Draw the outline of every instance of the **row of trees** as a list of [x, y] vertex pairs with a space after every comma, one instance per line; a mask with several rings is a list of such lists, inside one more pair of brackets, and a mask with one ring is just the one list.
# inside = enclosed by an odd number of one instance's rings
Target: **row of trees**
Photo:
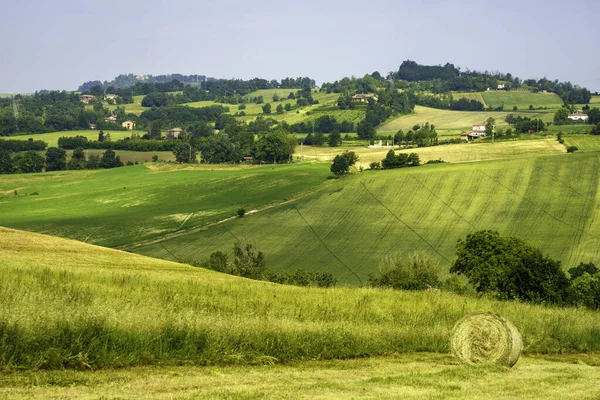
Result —
[[77, 170], [88, 169], [113, 168], [123, 166], [119, 156], [112, 150], [106, 150], [101, 156], [97, 155], [91, 155], [86, 159], [84, 150], [81, 147], [74, 150], [71, 158], [67, 163], [67, 155], [65, 150], [57, 147], [49, 147], [46, 152], [45, 157], [41, 155], [35, 150], [29, 150], [12, 156], [10, 151], [4, 150], [0, 150], [0, 174], [21, 173], [30, 173], [46, 171]]

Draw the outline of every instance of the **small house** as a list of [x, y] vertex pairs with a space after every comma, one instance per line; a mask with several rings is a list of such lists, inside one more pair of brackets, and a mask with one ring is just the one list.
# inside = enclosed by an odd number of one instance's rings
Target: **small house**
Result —
[[366, 94], [357, 94], [352, 97], [352, 101], [355, 102], [368, 102], [368, 99], [371, 98], [375, 100], [376, 101], [378, 100], [377, 96], [373, 93], [368, 93]]
[[497, 90], [505, 90], [506, 87], [504, 83], [498, 83], [497, 88]]
[[577, 121], [587, 121], [589, 117], [588, 116], [587, 114], [581, 113], [577, 112], [579, 113], [573, 113], [568, 116], [569, 119]]
[[119, 96], [115, 94], [106, 94], [104, 97], [105, 100], [115, 100], [115, 102], [118, 97], [119, 99]]
[[486, 124], [484, 123], [480, 123], [482, 124], [475, 124], [472, 126], [472, 130], [478, 132], [485, 132], [486, 128]]
[[135, 129], [136, 125], [135, 121], [127, 120], [122, 123], [122, 127], [126, 128], [127, 130], [131, 130]]
[[117, 122], [117, 118], [113, 116], [110, 116], [104, 119], [104, 121], [108, 123], [115, 123]]
[[92, 95], [81, 95], [80, 97], [80, 101], [86, 104], [88, 104], [92, 101], [96, 99], [96, 97]]
[[179, 138], [183, 130], [180, 128], [171, 128], [166, 131], [166, 138], [168, 139], [172, 139]]

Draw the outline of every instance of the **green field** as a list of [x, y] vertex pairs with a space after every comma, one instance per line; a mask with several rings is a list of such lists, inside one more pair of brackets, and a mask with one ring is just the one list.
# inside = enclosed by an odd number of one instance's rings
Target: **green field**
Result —
[[534, 93], [522, 90], [504, 91], [491, 90], [491, 91], [482, 92], [481, 95], [486, 105], [496, 108], [497, 107], [504, 106], [504, 110], [511, 111], [515, 105], [520, 110], [527, 110], [531, 104], [535, 108], [546, 107], [550, 109], [560, 108], [563, 103], [562, 99], [555, 93]]
[[459, 100], [461, 98], [465, 98], [469, 100], [475, 100], [480, 102], [485, 105], [484, 106], [484, 107], [488, 107], [484, 100], [481, 92], [453, 92], [452, 95], [455, 100]]
[[2, 305], [0, 309], [0, 367], [5, 371], [28, 369], [97, 369], [151, 365], [256, 365], [287, 364], [304, 360], [346, 359], [419, 352], [449, 353], [449, 332], [461, 317], [476, 310], [488, 310], [506, 316], [522, 333], [525, 354], [600, 352], [598, 313], [581, 309], [558, 308], [491, 300], [484, 297], [466, 297], [444, 292], [397, 291], [366, 288], [304, 288], [243, 279], [181, 264], [164, 261], [48, 236], [0, 228], [0, 256], [3, 262], [0, 274]]
[[[436, 129], [442, 129], [463, 130], [461, 131], [471, 130], [473, 124], [478, 124], [484, 122], [487, 118], [492, 117], [496, 119], [496, 126], [500, 128], [506, 128], [509, 126], [504, 119], [507, 115], [507, 111], [501, 112], [491, 112], [459, 111], [443, 110], [420, 106], [415, 106], [415, 112], [412, 114], [401, 116], [379, 127], [377, 132], [396, 132], [400, 129], [409, 130], [415, 125], [428, 122], [435, 125]], [[540, 118], [550, 121], [554, 118], [551, 114], [539, 112], [531, 113], [523, 113], [519, 112], [513, 114], [518, 115], [527, 116], [531, 118]]]
[[[459, 163], [522, 158], [564, 154], [566, 150], [555, 138], [538, 139], [502, 141], [494, 143], [488, 142], [476, 142], [408, 149], [396, 150], [409, 153], [413, 152], [418, 153], [422, 162], [441, 159], [451, 163]], [[360, 157], [356, 167], [369, 168], [369, 163], [381, 161], [391, 148], [369, 148], [365, 146], [358, 146], [349, 144], [341, 147], [333, 148], [326, 146], [309, 146], [297, 147], [294, 157], [299, 160], [323, 162], [332, 162], [335, 156], [346, 150], [355, 152]]]
[[588, 152], [596, 152], [600, 151], [600, 136], [588, 135], [565, 135], [563, 137], [565, 146], [578, 146], [579, 151]]
[[377, 272], [380, 260], [389, 253], [423, 251], [433, 255], [447, 268], [454, 256], [456, 241], [474, 230], [494, 229], [505, 235], [517, 236], [540, 248], [552, 258], [560, 260], [565, 269], [590, 261], [600, 264], [600, 220], [597, 214], [600, 156], [596, 152], [477, 163], [431, 165], [417, 168], [388, 171], [366, 171], [333, 183], [327, 188], [300, 200], [269, 209], [241, 220], [229, 221], [207, 229], [195, 230], [154, 243], [140, 243], [126, 248], [145, 255], [173, 260], [206, 259], [213, 250], [231, 251], [233, 236], [248, 239], [267, 252], [267, 264], [273, 269], [293, 271], [298, 269], [331, 271], [342, 282], [357, 284], [366, 280], [368, 274]]
[[[69, 171], [22, 175], [4, 175], [0, 183], [0, 225], [41, 232], [107, 246], [116, 246], [195, 226], [211, 223], [234, 215], [239, 207], [245, 207], [248, 211], [266, 206], [274, 202], [293, 197], [322, 184], [329, 173], [327, 165], [285, 165], [276, 167], [194, 166], [150, 164], [105, 170]], [[148, 157], [155, 153], [149, 152]]]
[[[98, 136], [99, 130], [76, 130], [72, 131], [61, 131], [49, 133], [22, 135], [7, 137], [7, 139], [26, 140], [30, 139], [44, 141], [48, 143], [48, 147], [56, 147], [60, 137], [64, 137], [83, 136], [88, 138], [88, 140], [97, 140]], [[126, 138], [131, 136], [132, 132], [142, 135], [146, 133], [142, 131], [115, 131], [107, 130], [103, 132], [110, 134], [112, 140], [117, 140]]]
[[598, 389], [595, 384], [600, 378], [599, 357], [583, 355], [573, 356], [523, 357], [512, 370], [491, 366], [474, 367], [456, 365], [449, 355], [418, 353], [383, 358], [375, 357], [344, 360], [298, 362], [292, 365], [187, 367], [142, 367], [101, 371], [60, 371], [14, 372], [0, 377], [0, 397], [7, 399], [36, 399], [61, 398], [80, 399], [99, 398], [122, 399], [161, 399], [165, 398], [190, 399], [338, 399], [342, 398], [363, 399], [399, 399], [426, 400], [437, 399], [464, 400], [485, 398], [491, 400], [519, 399], [542, 400], [555, 398], [579, 400], [596, 400]]

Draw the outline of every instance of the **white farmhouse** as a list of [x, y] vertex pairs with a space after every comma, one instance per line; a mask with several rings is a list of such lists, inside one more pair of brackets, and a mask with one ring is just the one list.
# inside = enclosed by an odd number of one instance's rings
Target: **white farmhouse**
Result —
[[572, 120], [578, 121], [579, 120], [584, 121], [588, 120], [588, 115], [583, 113], [571, 113], [568, 118]]

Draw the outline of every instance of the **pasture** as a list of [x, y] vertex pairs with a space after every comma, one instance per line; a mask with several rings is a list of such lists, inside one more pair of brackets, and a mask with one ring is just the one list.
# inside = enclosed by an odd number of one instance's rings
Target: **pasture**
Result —
[[578, 146], [579, 151], [586, 152], [596, 152], [600, 151], [600, 136], [596, 136], [587, 134], [589, 135], [567, 135], [563, 136], [565, 146]]
[[547, 255], [561, 262], [565, 270], [584, 262], [600, 263], [600, 219], [598, 213], [598, 196], [600, 155], [596, 153], [566, 154], [561, 155], [464, 164], [440, 164], [386, 171], [367, 171], [336, 181], [319, 191], [300, 199], [239, 219], [206, 228], [193, 230], [152, 243], [139, 243], [125, 248], [145, 255], [172, 260], [203, 260], [217, 250], [231, 253], [234, 238], [244, 238], [265, 252], [269, 268], [285, 271], [305, 270], [330, 272], [341, 281], [353, 285], [365, 282], [369, 274], [377, 273], [380, 260], [388, 254], [422, 251], [432, 254], [446, 269], [454, 257], [456, 242], [474, 230], [493, 229], [504, 235], [517, 236], [538, 247]]
[[[43, 379], [43, 370], [79, 369], [94, 370], [140, 366], [191, 365], [255, 365], [292, 364], [304, 360], [348, 359], [419, 352], [449, 353], [449, 333], [454, 324], [467, 313], [482, 309], [497, 312], [509, 319], [523, 335], [525, 354], [600, 353], [598, 313], [586, 310], [536, 306], [514, 302], [501, 302], [482, 297], [466, 297], [444, 292], [397, 291], [366, 288], [337, 288], [323, 289], [280, 285], [240, 278], [189, 266], [38, 234], [0, 228], [0, 253], [3, 263], [0, 273], [0, 291], [3, 301], [0, 310], [0, 368], [7, 372], [34, 368]], [[448, 358], [432, 355], [430, 360], [444, 368], [453, 363]], [[0, 388], [8, 381], [3, 373]]]
[[[36, 231], [106, 246], [117, 246], [221, 220], [235, 215], [238, 208], [243, 206], [248, 211], [298, 196], [323, 184], [329, 174], [329, 166], [322, 165], [242, 166], [221, 166], [158, 164], [148, 164], [105, 170], [67, 171], [20, 175], [4, 175], [0, 181], [0, 226], [4, 226]], [[149, 158], [155, 153], [145, 153]]]

